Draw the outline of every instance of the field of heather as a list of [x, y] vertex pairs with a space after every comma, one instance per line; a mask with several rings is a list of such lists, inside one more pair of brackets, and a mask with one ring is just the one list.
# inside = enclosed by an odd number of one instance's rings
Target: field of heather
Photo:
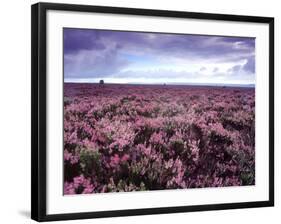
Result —
[[128, 191], [215, 187], [250, 185], [255, 185], [255, 88], [211, 87], [152, 85], [71, 84], [64, 84], [64, 194], [78, 194]]

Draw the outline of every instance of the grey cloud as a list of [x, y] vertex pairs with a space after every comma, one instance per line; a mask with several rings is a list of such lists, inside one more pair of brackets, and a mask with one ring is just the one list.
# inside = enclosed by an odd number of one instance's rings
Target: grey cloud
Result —
[[206, 69], [206, 67], [202, 67], [201, 66], [200, 71], [205, 71]]
[[241, 70], [242, 66], [240, 65], [236, 65], [232, 67], [227, 70], [227, 72], [233, 74], [237, 73]]
[[219, 71], [219, 69], [220, 68], [216, 67], [213, 69], [213, 73], [215, 73]]
[[249, 57], [251, 58], [248, 58], [246, 63], [243, 67], [244, 70], [248, 72], [255, 73], [255, 58], [253, 57]]
[[[64, 65], [65, 77], [72, 78], [93, 78], [110, 76], [115, 75], [126, 75], [120, 71], [125, 69], [133, 61], [123, 56], [126, 55], [139, 55], [147, 58], [148, 56], [154, 60], [158, 60], [164, 63], [173, 63], [173, 59], [177, 59], [189, 61], [194, 60], [199, 60], [211, 62], [239, 62], [247, 59], [247, 63], [243, 67], [233, 67], [227, 72], [235, 74], [240, 70], [250, 73], [255, 73], [255, 60], [254, 56], [255, 42], [255, 38], [226, 37], [191, 35], [160, 34], [152, 33], [111, 31], [88, 29], [72, 29], [66, 28], [64, 31]], [[192, 74], [171, 71], [169, 72], [179, 76], [187, 75], [191, 76]], [[138, 74], [144, 76], [153, 75], [152, 71], [147, 74]], [[126, 74], [130, 76], [138, 75], [131, 72]], [[220, 68], [214, 68], [213, 73], [218, 72]], [[203, 71], [204, 67], [199, 70]], [[160, 76], [160, 72], [156, 73]]]

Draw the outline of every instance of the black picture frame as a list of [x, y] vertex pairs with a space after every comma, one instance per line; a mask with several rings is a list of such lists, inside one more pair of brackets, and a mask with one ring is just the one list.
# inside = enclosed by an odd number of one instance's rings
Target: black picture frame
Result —
[[[232, 15], [175, 11], [154, 10], [146, 9], [110, 7], [67, 4], [42, 3], [32, 4], [31, 23], [32, 27], [31, 34], [32, 38], [31, 57], [32, 61], [31, 68], [31, 103], [31, 128], [32, 126], [31, 141], [32, 152], [31, 159], [31, 173], [32, 177], [31, 184], [31, 218], [37, 221], [47, 221], [94, 218], [124, 216], [170, 213], [228, 209], [249, 208], [274, 206], [274, 18], [266, 17]], [[184, 206], [121, 210], [92, 212], [48, 215], [46, 212], [46, 146], [47, 111], [46, 97], [46, 14], [48, 10], [57, 10], [81, 12], [94, 12], [129, 15], [153, 16], [199, 19], [223, 21], [246, 22], [263, 23], [269, 25], [269, 117], [269, 184], [269, 200], [263, 201], [236, 203], [214, 204], [190, 206]]]

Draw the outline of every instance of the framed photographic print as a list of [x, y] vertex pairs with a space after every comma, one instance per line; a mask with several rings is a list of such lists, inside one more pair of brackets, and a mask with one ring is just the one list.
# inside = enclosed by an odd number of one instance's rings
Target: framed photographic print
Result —
[[274, 18], [175, 11], [45, 3], [39, 3], [32, 6], [32, 219], [43, 221], [121, 216], [257, 207], [274, 205]]

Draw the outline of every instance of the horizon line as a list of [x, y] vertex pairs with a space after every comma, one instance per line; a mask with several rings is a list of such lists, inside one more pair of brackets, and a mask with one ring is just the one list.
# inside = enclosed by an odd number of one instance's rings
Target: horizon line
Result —
[[[255, 87], [255, 83], [245, 83], [241, 84], [235, 83], [179, 83], [175, 82], [171, 83], [148, 83], [134, 82], [122, 83], [108, 82], [104, 82], [103, 85], [109, 84], [112, 85], [158, 85], [162, 86], [169, 85], [175, 85], [190, 86], [194, 85], [199, 86], [242, 86], [251, 87]], [[64, 83], [75, 84], [101, 84], [98, 82], [83, 82], [77, 81], [79, 82], [71, 81], [64, 81]]]

